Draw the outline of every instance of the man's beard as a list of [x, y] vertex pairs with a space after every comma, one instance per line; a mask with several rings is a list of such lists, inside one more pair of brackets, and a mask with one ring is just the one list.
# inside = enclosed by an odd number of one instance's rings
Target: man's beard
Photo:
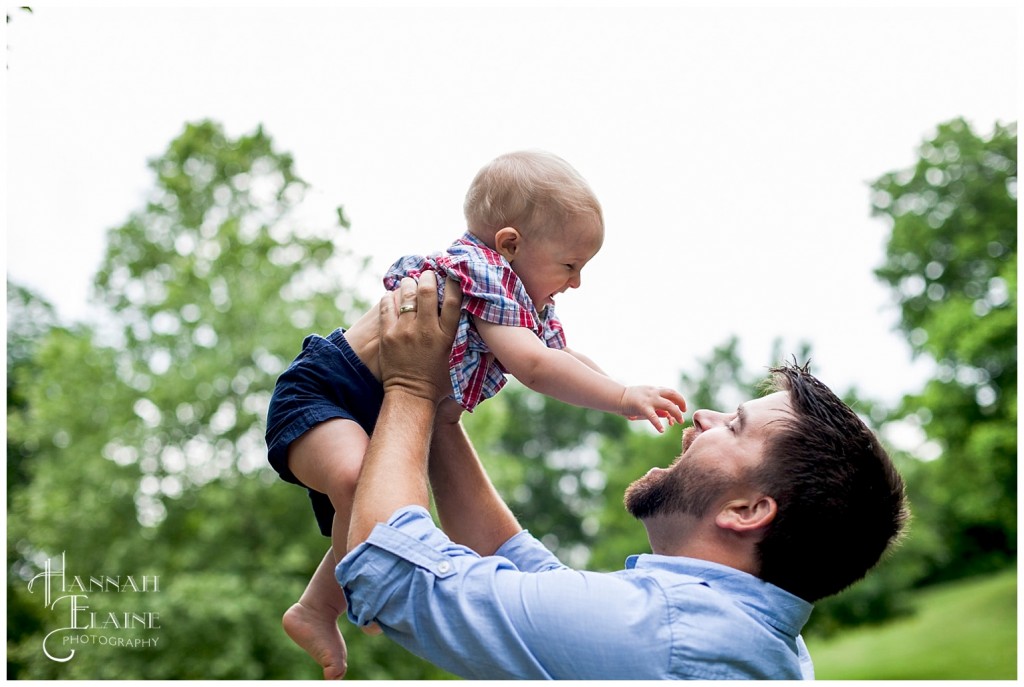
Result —
[[692, 426], [684, 432], [683, 452], [668, 470], [649, 473], [631, 483], [625, 492], [624, 503], [627, 511], [637, 519], [645, 519], [653, 516], [680, 513], [701, 517], [705, 515], [717, 499], [735, 480], [719, 470], [705, 467], [686, 460], [686, 452], [696, 435], [696, 430]]

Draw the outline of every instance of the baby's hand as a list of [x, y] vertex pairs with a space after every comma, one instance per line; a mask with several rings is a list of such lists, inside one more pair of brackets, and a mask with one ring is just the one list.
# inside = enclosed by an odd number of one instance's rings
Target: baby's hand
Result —
[[684, 419], [683, 413], [686, 408], [686, 401], [678, 392], [673, 389], [663, 387], [643, 386], [629, 386], [623, 393], [620, 405], [620, 413], [631, 420], [646, 419], [660, 432], [665, 431], [659, 418], [667, 417], [670, 426], [675, 422], [682, 423]]

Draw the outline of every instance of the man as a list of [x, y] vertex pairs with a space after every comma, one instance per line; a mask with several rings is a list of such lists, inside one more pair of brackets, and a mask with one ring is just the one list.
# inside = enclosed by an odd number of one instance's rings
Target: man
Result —
[[[629, 558], [625, 571], [602, 573], [570, 570], [521, 528], [488, 479], [450, 405], [437, 403], [449, 392], [445, 364], [458, 313], [458, 290], [452, 282], [438, 318], [434, 276], [426, 273], [417, 287], [410, 279], [381, 303], [381, 364], [386, 398], [360, 476], [353, 509], [348, 555], [338, 566], [337, 575], [349, 601], [349, 618], [361, 626], [377, 622], [394, 641], [449, 671], [468, 678], [579, 679], [796, 679], [813, 677], [813, 668], [800, 633], [815, 600], [837, 592], [863, 576], [901, 532], [906, 518], [903, 482], [875, 438], [855, 414], [804, 369], [789, 367], [775, 371], [780, 390], [726, 413], [698, 410], [684, 435], [682, 456], [667, 468], [654, 468], [627, 488], [625, 507], [645, 525], [653, 553]], [[435, 527], [428, 513], [428, 472], [443, 532]]]

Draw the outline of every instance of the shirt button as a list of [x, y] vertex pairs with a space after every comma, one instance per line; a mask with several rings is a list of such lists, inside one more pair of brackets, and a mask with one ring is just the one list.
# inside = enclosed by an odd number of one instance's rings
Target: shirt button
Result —
[[450, 571], [451, 567], [450, 562], [446, 561], [442, 561], [437, 565], [437, 569], [440, 574], [444, 574]]

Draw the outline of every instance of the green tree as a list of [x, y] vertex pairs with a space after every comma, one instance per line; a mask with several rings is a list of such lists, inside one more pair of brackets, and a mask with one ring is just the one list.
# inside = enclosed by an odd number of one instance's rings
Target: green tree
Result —
[[873, 212], [893, 223], [885, 261], [875, 274], [892, 287], [902, 315], [901, 323], [915, 354], [933, 357], [939, 372], [920, 393], [905, 397], [900, 415], [917, 417], [928, 437], [941, 447], [941, 457], [916, 471], [915, 530], [924, 522], [945, 545], [934, 552], [933, 570], [923, 581], [955, 577], [1003, 565], [1016, 555], [1017, 283], [1017, 125], [997, 125], [988, 137], [977, 136], [962, 118], [941, 124], [933, 136], [920, 145], [918, 162], [911, 168], [885, 174], [874, 182]]
[[[12, 438], [12, 428], [24, 423], [29, 406], [23, 390], [15, 383], [17, 378], [30, 378], [38, 374], [38, 366], [33, 356], [39, 343], [58, 324], [55, 309], [35, 292], [7, 281], [7, 312], [8, 318], [7, 341], [7, 484], [8, 494], [28, 486], [31, 480], [29, 468], [38, 447], [29, 442], [20, 442]], [[32, 603], [21, 594], [22, 580], [14, 574], [7, 575], [7, 618], [9, 646], [18, 644], [33, 636], [41, 635], [45, 625], [45, 615], [37, 604]], [[24, 668], [24, 664], [8, 651], [8, 677], [17, 676]], [[7, 537], [7, 561], [18, 561], [20, 557], [17, 540]]]
[[[319, 667], [288, 640], [280, 626], [280, 615], [299, 594], [329, 544], [316, 530], [304, 490], [281, 483], [266, 465], [263, 435], [266, 409], [274, 383], [310, 331], [328, 332], [350, 320], [366, 306], [342, 276], [356, 277], [366, 266], [342, 245], [348, 224], [339, 208], [337, 228], [309, 227], [293, 217], [306, 188], [288, 154], [277, 151], [262, 128], [233, 139], [212, 121], [189, 123], [163, 154], [149, 163], [155, 182], [143, 208], [108, 233], [107, 251], [95, 282], [95, 297], [109, 308], [109, 319], [92, 326], [32, 328], [48, 308], [32, 298], [12, 313], [8, 328], [16, 337], [8, 358], [8, 441], [18, 459], [8, 497], [9, 608], [8, 675], [17, 678], [172, 679], [319, 678]], [[59, 664], [42, 656], [41, 637], [61, 623], [26, 586], [44, 560], [63, 553], [70, 574], [160, 576], [160, 593], [131, 597], [104, 593], [88, 598], [93, 611], [152, 611], [162, 618], [156, 647], [128, 650], [101, 646], [81, 647], [71, 661]], [[409, 656], [386, 639], [351, 631], [352, 677], [443, 678], [441, 672]], [[150, 637], [143, 628], [124, 637]]]
[[[8, 319], [7, 342], [7, 397], [8, 417], [20, 418], [27, 411], [28, 401], [15, 383], [15, 378], [21, 374], [33, 375], [37, 366], [33, 359], [38, 343], [59, 323], [55, 309], [36, 292], [7, 281], [7, 309]], [[22, 486], [27, 481], [26, 466], [33, 451], [33, 446], [12, 441], [9, 433], [7, 439], [7, 488]]]

